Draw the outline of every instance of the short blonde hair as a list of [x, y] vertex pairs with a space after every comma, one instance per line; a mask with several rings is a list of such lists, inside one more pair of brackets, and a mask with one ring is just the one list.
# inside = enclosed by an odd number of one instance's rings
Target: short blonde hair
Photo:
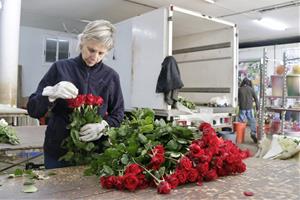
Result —
[[115, 26], [110, 23], [109, 21], [103, 20], [94, 20], [96, 21], [89, 22], [84, 29], [82, 33], [78, 35], [80, 49], [81, 49], [84, 42], [88, 40], [94, 40], [103, 44], [108, 50], [108, 51], [112, 49], [114, 45], [114, 38], [115, 30], [116, 30]]

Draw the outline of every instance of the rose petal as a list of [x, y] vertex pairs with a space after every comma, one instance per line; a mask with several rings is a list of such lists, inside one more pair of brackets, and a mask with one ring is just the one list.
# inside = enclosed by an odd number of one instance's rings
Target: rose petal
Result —
[[198, 181], [197, 184], [198, 186], [202, 186], [204, 184], [200, 181]]
[[249, 191], [245, 191], [244, 194], [246, 196], [253, 196], [255, 194], [253, 192]]

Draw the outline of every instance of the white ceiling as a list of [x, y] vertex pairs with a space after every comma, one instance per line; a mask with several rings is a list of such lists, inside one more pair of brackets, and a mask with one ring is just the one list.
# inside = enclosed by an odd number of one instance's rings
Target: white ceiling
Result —
[[[203, 0], [52, 0], [48, 1], [36, 0], [22, 0], [22, 6], [21, 25], [61, 31], [66, 31], [75, 33], [79, 33], [86, 24], [80, 21], [82, 19], [89, 20], [102, 19], [106, 19], [116, 23], [134, 16], [139, 15], [152, 10], [156, 8], [173, 4], [177, 6], [197, 11], [207, 15], [220, 18], [237, 24], [239, 31], [240, 42], [247, 42], [298, 36], [300, 35], [300, 0], [216, 0], [216, 4], [211, 4], [207, 3]], [[284, 31], [276, 31], [267, 29], [259, 26], [252, 21], [261, 17], [271, 17], [284, 23], [289, 27]], [[272, 8], [281, 7], [287, 3], [293, 3], [297, 5], [274, 9]], [[259, 10], [271, 8], [271, 11], [260, 12]]]

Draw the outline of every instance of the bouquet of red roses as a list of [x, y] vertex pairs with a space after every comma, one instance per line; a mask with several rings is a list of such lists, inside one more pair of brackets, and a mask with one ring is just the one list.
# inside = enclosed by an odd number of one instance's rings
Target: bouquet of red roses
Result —
[[151, 161], [145, 166], [134, 161], [127, 166], [123, 175], [119, 176], [102, 176], [100, 179], [100, 183], [103, 187], [108, 189], [113, 188], [120, 190], [126, 189], [132, 191], [145, 188], [151, 186], [157, 186], [157, 192], [161, 194], [166, 194], [170, 193], [171, 189], [175, 189], [177, 186], [189, 183], [197, 183], [197, 185], [201, 186], [203, 181], [211, 181], [216, 179], [221, 176], [231, 175], [244, 172], [246, 169], [246, 165], [241, 161], [249, 156], [249, 151], [242, 151], [229, 140], [224, 141], [218, 137], [210, 124], [204, 123], [199, 127], [203, 133], [202, 138], [192, 141], [185, 155], [180, 156], [178, 159], [172, 159], [176, 161], [176, 166], [171, 170], [169, 174], [165, 173], [166, 170], [165, 161], [170, 158], [165, 156], [165, 148], [161, 145], [156, 145], [150, 153]]
[[99, 96], [95, 96], [91, 94], [85, 95], [79, 95], [73, 99], [67, 99], [68, 106], [74, 110], [70, 115], [70, 123], [68, 127], [70, 130], [70, 136], [65, 139], [62, 144], [63, 148], [68, 150], [66, 154], [59, 159], [64, 160], [76, 165], [87, 164], [91, 162], [92, 156], [97, 149], [97, 146], [92, 142], [84, 142], [80, 141], [79, 136], [80, 130], [83, 125], [90, 123], [99, 123], [102, 119], [97, 110], [103, 105], [103, 99]]
[[246, 171], [246, 165], [241, 161], [245, 158], [249, 156], [249, 151], [242, 151], [230, 141], [224, 141], [216, 135], [215, 131], [210, 124], [204, 123], [199, 127], [200, 134], [194, 135], [191, 130], [169, 123], [162, 121], [154, 121], [154, 116], [150, 111], [145, 109], [134, 112], [133, 120], [126, 121], [118, 128], [111, 128], [108, 132], [110, 146], [103, 153], [96, 156], [87, 172], [94, 174], [100, 175], [100, 183], [103, 188], [134, 191], [135, 190], [153, 186], [157, 188], [157, 192], [161, 194], [166, 194], [178, 186], [189, 183], [196, 183], [201, 186], [203, 181], [211, 181], [223, 176], [240, 173]]

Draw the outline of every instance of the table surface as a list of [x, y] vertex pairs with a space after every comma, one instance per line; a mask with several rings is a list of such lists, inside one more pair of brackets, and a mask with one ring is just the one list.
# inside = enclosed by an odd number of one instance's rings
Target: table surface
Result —
[[0, 116], [4, 117], [8, 115], [8, 116], [11, 115], [23, 115], [27, 114], [27, 110], [25, 109], [18, 108], [12, 107], [5, 105], [0, 104]]
[[[46, 180], [40, 180], [36, 181], [35, 185], [39, 190], [35, 193], [23, 193], [22, 189], [25, 178], [21, 177], [11, 179], [7, 179], [7, 175], [0, 176], [0, 180], [2, 184], [0, 188], [0, 199], [108, 199], [112, 200], [121, 199], [187, 199], [244, 199], [248, 198], [257, 200], [258, 199], [300, 199], [299, 188], [300, 179], [299, 174], [300, 169], [299, 164], [293, 161], [266, 160], [255, 158], [250, 158], [245, 160], [247, 167], [246, 172], [239, 175], [223, 177], [211, 182], [204, 182], [202, 186], [198, 186], [195, 184], [191, 184], [180, 186], [167, 195], [159, 195], [154, 188], [149, 188], [132, 192], [102, 189], [99, 185], [99, 179], [94, 176], [86, 177], [82, 175], [84, 167], [73, 167], [50, 170], [44, 172], [55, 171], [57, 174]], [[255, 194], [251, 197], [245, 197], [243, 191], [250, 191]]]
[[17, 136], [20, 138], [20, 144], [16, 145], [6, 144], [1, 143], [0, 146], [0, 151], [15, 150], [37, 149], [41, 149], [43, 146], [45, 131], [47, 126], [43, 125], [44, 126], [21, 126], [13, 127], [16, 131]]

